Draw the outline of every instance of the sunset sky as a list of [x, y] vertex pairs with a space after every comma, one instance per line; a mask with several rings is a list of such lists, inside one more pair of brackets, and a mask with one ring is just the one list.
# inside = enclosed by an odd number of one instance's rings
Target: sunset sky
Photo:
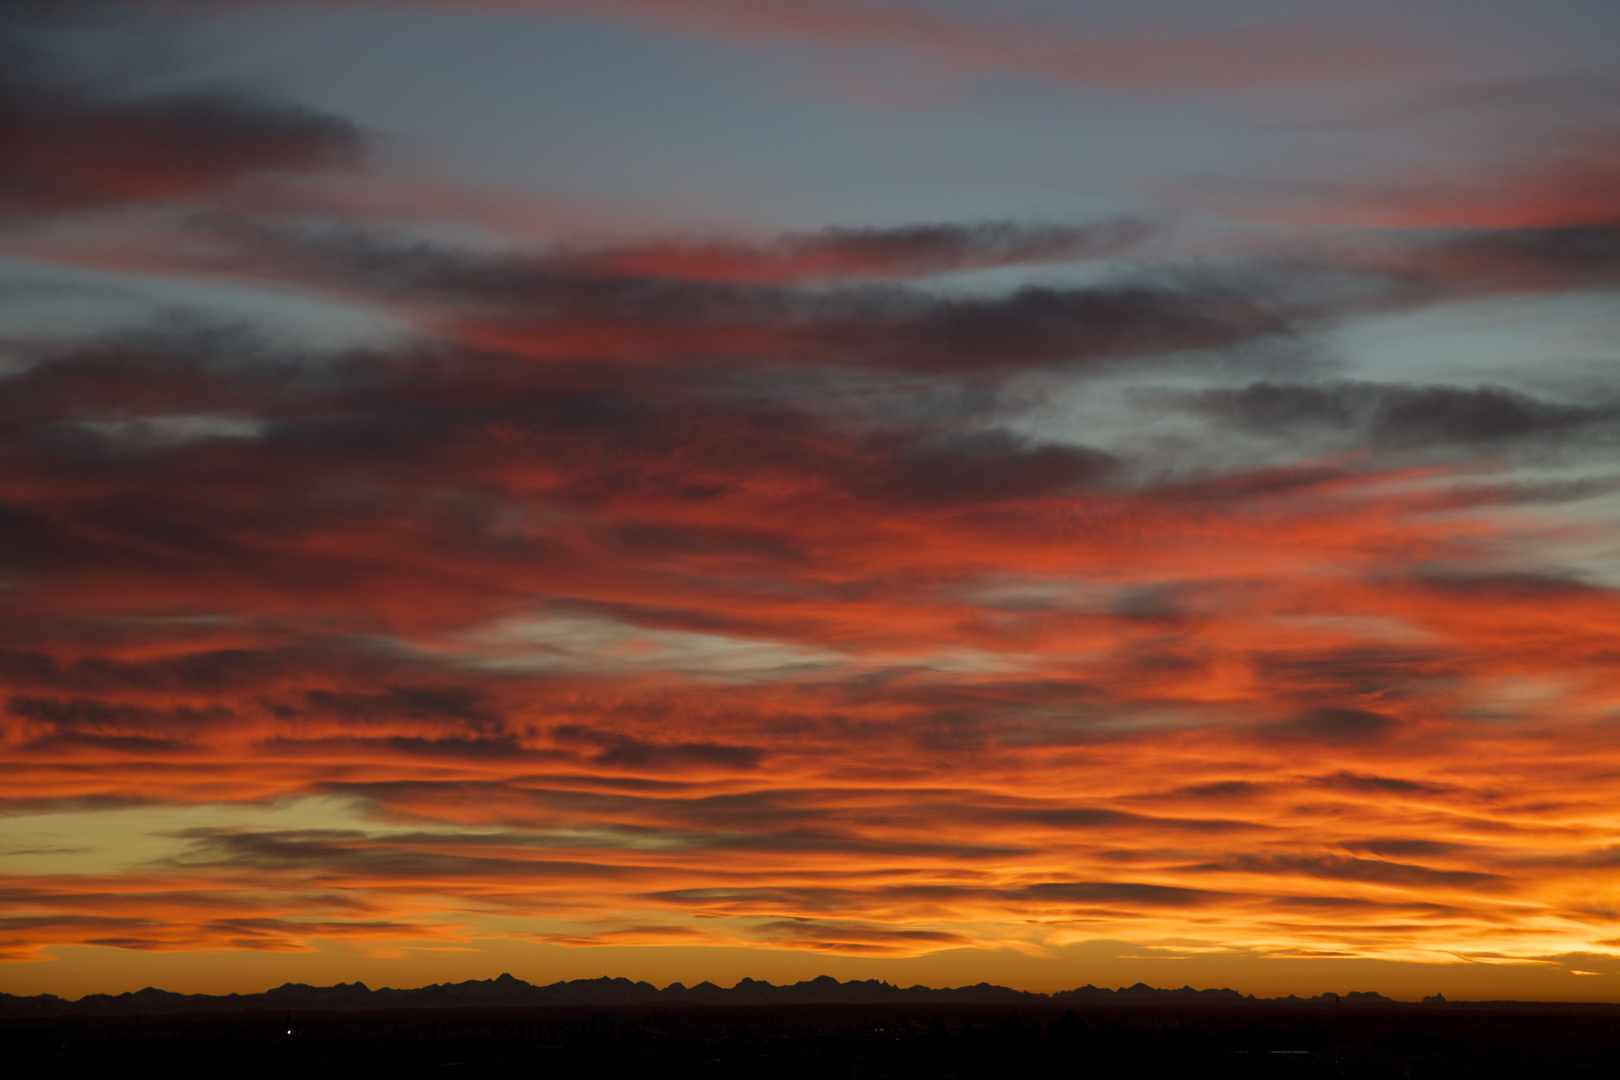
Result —
[[485, 977], [791, 981], [823, 974], [916, 984], [1229, 986], [1242, 992], [1620, 1000], [1620, 15], [1615, 0], [280, 0], [0, 0], [0, 992], [255, 991], [286, 981], [404, 986]]

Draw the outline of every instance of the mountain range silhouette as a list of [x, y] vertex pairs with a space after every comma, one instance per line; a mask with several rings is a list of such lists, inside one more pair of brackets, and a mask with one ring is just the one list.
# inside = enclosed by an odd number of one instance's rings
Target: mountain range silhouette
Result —
[[[150, 987], [117, 995], [90, 994], [73, 1001], [54, 995], [20, 996], [0, 993], [0, 1016], [228, 1011], [263, 1008], [309, 1010], [379, 1009], [543, 1005], [678, 1005], [945, 1004], [1000, 1004], [1122, 1001], [1159, 999], [1239, 1002], [1258, 1000], [1231, 989], [1157, 988], [1141, 983], [1115, 990], [1089, 985], [1050, 994], [1019, 990], [983, 982], [957, 988], [903, 987], [881, 980], [840, 981], [826, 975], [784, 986], [745, 977], [730, 989], [705, 981], [689, 987], [677, 981], [661, 989], [647, 982], [608, 977], [563, 981], [541, 986], [504, 973], [497, 978], [438, 984], [411, 989], [371, 988], [359, 981], [322, 987], [290, 982], [258, 994], [181, 994]], [[1373, 992], [1353, 992], [1343, 997], [1346, 1002], [1399, 1004], [1393, 1000]], [[1293, 1001], [1333, 999], [1329, 992], [1312, 999], [1289, 998], [1260, 1000]]]

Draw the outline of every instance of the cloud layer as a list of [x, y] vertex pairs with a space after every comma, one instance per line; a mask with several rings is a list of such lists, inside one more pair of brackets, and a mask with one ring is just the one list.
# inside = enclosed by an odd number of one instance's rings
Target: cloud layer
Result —
[[[224, 193], [246, 176], [364, 167], [368, 142], [348, 120], [226, 88], [126, 97], [17, 79], [0, 86], [4, 213], [35, 218], [117, 214], [118, 258], [15, 227], [55, 259], [306, 293], [383, 313], [405, 332], [359, 345], [316, 345], [195, 306], [102, 331], [12, 337], [0, 373], [0, 786], [19, 871], [0, 890], [5, 959], [41, 959], [74, 944], [147, 951], [441, 948], [509, 939], [586, 946], [706, 944], [896, 957], [969, 946], [1040, 950], [1105, 937], [1232, 952], [1536, 961], [1613, 939], [1620, 594], [1607, 570], [1620, 394], [1589, 381], [1358, 373], [1334, 355], [1333, 335], [1350, 323], [1607, 291], [1616, 284], [1613, 222], [1369, 235], [1349, 244], [1304, 234], [1195, 252], [1148, 219], [937, 221], [782, 233], [495, 245], [446, 239], [412, 221], [381, 225], [247, 209]], [[151, 829], [152, 849], [109, 862], [106, 823], [183, 807], [218, 807], [214, 822]], [[260, 809], [339, 805], [338, 821], [260, 821]], [[74, 836], [24, 840], [37, 820]]]

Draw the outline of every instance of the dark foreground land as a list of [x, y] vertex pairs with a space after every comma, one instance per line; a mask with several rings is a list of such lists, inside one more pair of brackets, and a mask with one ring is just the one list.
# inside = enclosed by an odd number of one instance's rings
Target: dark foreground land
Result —
[[335, 1076], [746, 1077], [866, 1080], [925, 1078], [1256, 1077], [1604, 1077], [1620, 1075], [1620, 1006], [1493, 1002], [1395, 1002], [1372, 995], [1264, 1000], [1180, 991], [1076, 992], [1048, 997], [984, 987], [979, 1000], [930, 1000], [890, 987], [885, 994], [843, 993], [841, 1001], [759, 1002], [719, 989], [710, 1002], [655, 1000], [559, 1000], [560, 994], [464, 994], [462, 1000], [379, 1006], [372, 991], [347, 996], [313, 988], [289, 987], [243, 998], [189, 998], [152, 992], [71, 1002], [0, 995], [0, 1058], [10, 1076], [151, 1074], [304, 1077]]

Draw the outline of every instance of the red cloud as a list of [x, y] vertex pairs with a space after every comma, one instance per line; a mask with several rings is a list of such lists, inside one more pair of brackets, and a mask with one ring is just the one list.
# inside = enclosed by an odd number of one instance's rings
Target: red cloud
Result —
[[0, 143], [5, 149], [5, 163], [0, 172], [0, 213], [38, 215], [109, 205], [173, 200], [213, 194], [244, 176], [257, 173], [300, 171], [356, 162], [363, 143], [358, 131], [345, 121], [321, 113], [226, 93], [199, 93], [159, 98], [124, 100], [87, 96], [9, 80], [0, 83]]

